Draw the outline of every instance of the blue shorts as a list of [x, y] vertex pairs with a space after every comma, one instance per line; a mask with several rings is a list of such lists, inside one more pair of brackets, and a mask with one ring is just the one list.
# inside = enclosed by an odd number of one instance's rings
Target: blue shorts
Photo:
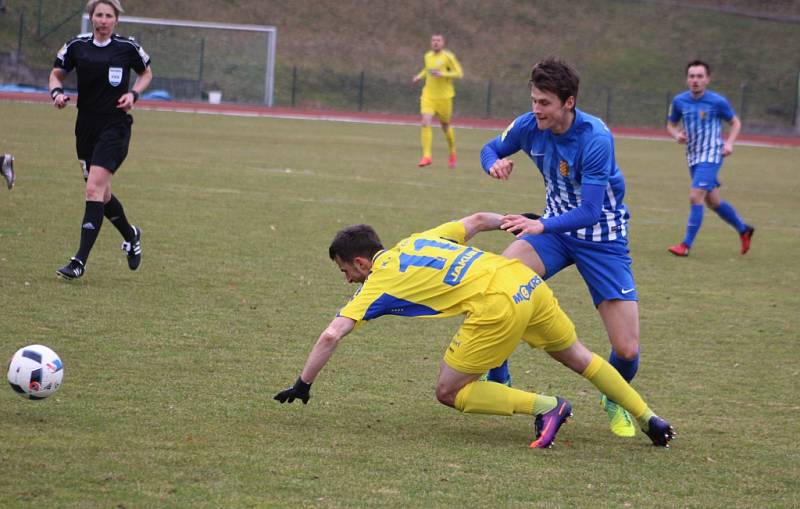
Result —
[[580, 239], [561, 233], [544, 233], [537, 235], [526, 235], [521, 238], [530, 244], [544, 263], [546, 273], [543, 279], [549, 279], [564, 268], [574, 264], [586, 283], [595, 306], [606, 300], [638, 300], [631, 264], [632, 260], [629, 255], [628, 243], [626, 238], [605, 242], [596, 242]]
[[695, 189], [702, 189], [710, 192], [720, 186], [717, 176], [720, 169], [721, 169], [722, 163], [710, 163], [706, 162], [693, 165], [690, 168], [690, 173], [692, 180], [691, 187]]

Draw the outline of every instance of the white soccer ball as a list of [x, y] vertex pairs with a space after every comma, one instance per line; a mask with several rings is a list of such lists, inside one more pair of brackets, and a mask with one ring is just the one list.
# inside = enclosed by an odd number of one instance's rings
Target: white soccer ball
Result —
[[13, 390], [25, 398], [33, 400], [44, 399], [57, 391], [62, 383], [64, 372], [62, 361], [54, 351], [46, 346], [36, 344], [27, 346], [20, 349], [14, 354], [9, 363], [7, 378]]

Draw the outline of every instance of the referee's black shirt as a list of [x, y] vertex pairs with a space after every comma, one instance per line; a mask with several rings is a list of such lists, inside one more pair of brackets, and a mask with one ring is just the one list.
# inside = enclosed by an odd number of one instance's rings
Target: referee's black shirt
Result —
[[80, 112], [100, 115], [117, 114], [126, 113], [117, 107], [117, 102], [122, 95], [128, 92], [131, 68], [140, 74], [150, 65], [150, 56], [132, 39], [113, 34], [106, 45], [98, 46], [94, 41], [92, 33], [79, 35], [67, 42], [59, 51], [53, 67], [64, 69], [65, 73], [77, 68], [78, 98], [77, 106]]

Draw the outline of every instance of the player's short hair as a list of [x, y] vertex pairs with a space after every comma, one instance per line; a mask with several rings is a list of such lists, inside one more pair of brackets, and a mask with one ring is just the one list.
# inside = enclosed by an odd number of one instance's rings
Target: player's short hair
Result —
[[91, 18], [98, 4], [106, 4], [110, 6], [115, 11], [115, 15], [118, 19], [120, 14], [125, 12], [124, 11], [119, 1], [120, 0], [89, 0], [86, 5], [86, 11]]
[[688, 63], [685, 68], [685, 74], [688, 75], [688, 72], [691, 67], [700, 66], [704, 67], [708, 76], [710, 76], [711, 72], [711, 68], [709, 64], [701, 60], [697, 59]]
[[577, 103], [579, 84], [579, 76], [576, 70], [564, 61], [554, 57], [549, 57], [535, 64], [532, 69], [529, 85], [543, 91], [550, 92], [558, 96], [563, 104], [570, 97], [574, 97]]
[[343, 261], [347, 263], [351, 262], [357, 257], [362, 257], [370, 259], [379, 251], [384, 249], [376, 231], [370, 226], [365, 224], [358, 224], [350, 226], [339, 231], [335, 236], [329, 247], [329, 255], [331, 260], [335, 260], [337, 256]]

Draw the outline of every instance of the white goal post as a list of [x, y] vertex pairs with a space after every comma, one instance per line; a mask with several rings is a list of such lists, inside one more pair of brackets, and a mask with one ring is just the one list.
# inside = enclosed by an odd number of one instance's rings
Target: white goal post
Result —
[[[250, 32], [266, 33], [265, 77], [264, 96], [264, 103], [268, 106], [273, 106], [274, 99], [275, 53], [277, 34], [277, 30], [274, 26], [224, 23], [170, 19], [124, 16], [120, 16], [119, 21], [123, 23], [177, 27]], [[81, 33], [91, 32], [88, 14], [84, 13], [81, 20]]]

